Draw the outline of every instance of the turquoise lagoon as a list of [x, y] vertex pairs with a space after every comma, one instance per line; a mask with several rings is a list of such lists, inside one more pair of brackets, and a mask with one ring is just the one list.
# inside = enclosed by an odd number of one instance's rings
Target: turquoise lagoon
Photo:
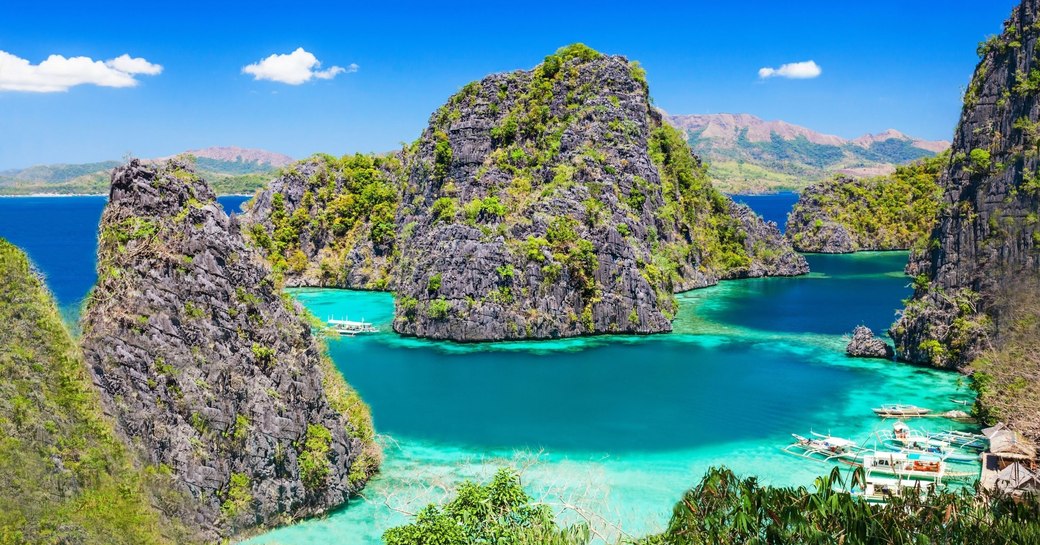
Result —
[[[807, 257], [814, 272], [803, 277], [743, 280], [682, 294], [674, 333], [643, 337], [608, 336], [536, 342], [461, 344], [403, 338], [391, 333], [393, 305], [390, 294], [302, 288], [291, 293], [320, 318], [366, 319], [380, 327], [382, 333], [330, 340], [329, 351], [340, 370], [370, 405], [386, 456], [381, 474], [371, 481], [361, 497], [330, 516], [279, 529], [249, 540], [248, 544], [377, 544], [384, 529], [404, 522], [427, 502], [444, 500], [461, 479], [486, 479], [500, 466], [518, 467], [531, 495], [556, 507], [566, 521], [589, 516], [604, 534], [638, 536], [664, 528], [674, 502], [712, 465], [724, 465], [776, 485], [807, 485], [831, 467], [782, 453], [794, 433], [824, 432], [867, 442], [875, 431], [891, 426], [872, 414], [870, 408], [888, 402], [912, 403], [938, 409], [955, 408], [948, 399], [971, 395], [959, 375], [892, 363], [845, 357], [843, 335], [860, 323], [884, 332], [910, 288], [903, 272], [905, 252]], [[949, 421], [931, 419], [914, 425], [931, 429], [953, 426]]]
[[[843, 256], [808, 255], [814, 273], [802, 277], [743, 280], [682, 294], [673, 333], [646, 337], [599, 337], [553, 341], [464, 345], [403, 338], [391, 333], [392, 300], [389, 294], [330, 290], [296, 290], [292, 293], [320, 318], [364, 318], [378, 324], [383, 333], [329, 341], [329, 350], [338, 367], [370, 405], [386, 456], [381, 472], [365, 489], [362, 497], [329, 516], [278, 529], [247, 541], [251, 544], [375, 544], [386, 528], [403, 522], [427, 502], [443, 500], [461, 479], [484, 479], [504, 464], [522, 469], [525, 486], [534, 497], [555, 506], [566, 521], [582, 517], [564, 504], [574, 506], [608, 534], [642, 535], [662, 528], [681, 493], [698, 481], [707, 467], [722, 464], [777, 485], [807, 485], [831, 467], [782, 453], [792, 433], [827, 432], [863, 441], [890, 424], [874, 417], [869, 408], [885, 402], [913, 403], [938, 409], [954, 408], [947, 399], [971, 395], [959, 375], [892, 363], [845, 358], [843, 335], [861, 323], [883, 332], [910, 291], [903, 270], [906, 253], [866, 253]], [[95, 281], [96, 226], [106, 199], [98, 197], [0, 199], [0, 235], [25, 248], [46, 279], [70, 321], [74, 321], [81, 301]], [[743, 199], [756, 209], [781, 221], [792, 199], [785, 195]], [[244, 198], [221, 197], [225, 210], [236, 211]], [[951, 425], [937, 418], [914, 425], [935, 428]]]

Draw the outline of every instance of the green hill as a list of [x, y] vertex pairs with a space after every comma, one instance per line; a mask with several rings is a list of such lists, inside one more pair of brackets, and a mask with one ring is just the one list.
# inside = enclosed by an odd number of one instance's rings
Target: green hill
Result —
[[[293, 161], [290, 157], [268, 151], [227, 147], [216, 147], [190, 151], [185, 153], [195, 158], [196, 171], [208, 180], [218, 195], [239, 194], [252, 194], [277, 175], [279, 168], [289, 164]], [[0, 195], [22, 195], [45, 194], [70, 195], [107, 195], [112, 168], [123, 164], [116, 160], [90, 163], [38, 165], [26, 168], [0, 171]]]
[[74, 543], [82, 545], [153, 544], [176, 542], [180, 534], [164, 524], [153, 504], [161, 500], [152, 492], [164, 489], [162, 471], [138, 471], [131, 462], [131, 457], [113, 433], [111, 425], [101, 413], [100, 402], [77, 347], [64, 326], [53, 299], [31, 267], [24, 252], [0, 238], [0, 323], [5, 324], [0, 330], [0, 543]]
[[811, 184], [830, 179], [837, 175], [855, 178], [891, 174], [897, 165], [933, 156], [950, 146], [947, 142], [915, 139], [892, 129], [851, 139], [821, 133], [782, 121], [766, 121], [748, 114], [711, 114], [707, 115], [675, 115], [667, 117], [670, 123], [684, 131], [691, 148], [709, 164], [709, 174], [720, 189], [729, 193], [757, 193], [784, 190], [800, 190]]

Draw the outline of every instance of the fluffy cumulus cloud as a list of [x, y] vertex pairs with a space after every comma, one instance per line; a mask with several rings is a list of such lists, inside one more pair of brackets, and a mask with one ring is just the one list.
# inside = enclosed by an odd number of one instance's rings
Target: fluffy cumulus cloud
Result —
[[329, 80], [342, 73], [350, 73], [358, 71], [358, 65], [352, 64], [345, 68], [335, 65], [321, 71], [321, 62], [312, 54], [301, 47], [288, 54], [273, 54], [266, 58], [242, 68], [243, 73], [253, 75], [255, 80], [268, 80], [293, 85], [299, 85], [313, 79]]
[[162, 66], [151, 63], [142, 58], [133, 58], [126, 54], [107, 61], [95, 60], [88, 57], [73, 57], [67, 58], [61, 55], [53, 55], [36, 65], [25, 59], [4, 51], [0, 51], [0, 91], [45, 92], [62, 92], [78, 85], [94, 85], [106, 87], [132, 87], [138, 85], [137, 75], [156, 75], [162, 72]]
[[812, 60], [807, 61], [784, 64], [778, 68], [774, 68], [766, 67], [759, 69], [758, 76], [763, 79], [774, 77], [780, 77], [794, 79], [809, 79], [818, 77], [822, 72], [822, 68]]

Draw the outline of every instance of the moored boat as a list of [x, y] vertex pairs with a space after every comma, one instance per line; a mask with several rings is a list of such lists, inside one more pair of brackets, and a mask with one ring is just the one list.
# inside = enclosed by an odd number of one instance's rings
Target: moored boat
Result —
[[792, 434], [796, 441], [783, 449], [785, 452], [809, 459], [826, 462], [834, 460], [855, 461], [861, 452], [865, 450], [853, 441], [843, 438], [820, 434], [813, 432], [813, 438], [804, 437], [796, 434]]
[[950, 471], [945, 461], [936, 456], [913, 453], [876, 451], [863, 456], [862, 465], [868, 473], [890, 475], [904, 479], [928, 480], [937, 483], [945, 480], [967, 479], [978, 475], [975, 471]]
[[911, 490], [922, 496], [926, 495], [935, 489], [935, 483], [920, 480], [878, 477], [867, 472], [865, 476], [865, 484], [861, 490], [853, 489], [852, 494], [861, 497], [871, 503], [884, 503], [894, 497], [901, 496]]
[[897, 418], [914, 417], [919, 417], [927, 415], [931, 412], [929, 409], [919, 407], [914, 405], [896, 404], [885, 404], [880, 407], [871, 409], [876, 415], [883, 417], [893, 417]]
[[353, 336], [359, 333], [376, 333], [380, 330], [370, 323], [363, 321], [354, 321], [346, 320], [328, 319], [327, 324], [330, 329], [342, 335]]

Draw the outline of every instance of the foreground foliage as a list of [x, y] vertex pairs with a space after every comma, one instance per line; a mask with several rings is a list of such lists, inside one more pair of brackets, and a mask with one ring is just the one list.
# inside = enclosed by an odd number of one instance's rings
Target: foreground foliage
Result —
[[127, 453], [100, 412], [100, 402], [91, 385], [78, 350], [62, 322], [53, 300], [33, 271], [24, 253], [0, 238], [0, 323], [5, 324], [0, 330], [0, 544], [40, 543], [113, 544], [154, 544], [167, 542], [156, 511], [149, 505], [154, 498], [146, 490], [164, 478], [161, 471], [142, 473], [134, 469]]
[[456, 497], [441, 508], [431, 503], [417, 514], [413, 523], [387, 530], [382, 537], [387, 545], [458, 545], [484, 543], [566, 545], [583, 545], [589, 542], [590, 535], [587, 527], [582, 524], [560, 529], [551, 510], [546, 504], [535, 504], [523, 489], [518, 475], [509, 469], [500, 469], [490, 483], [483, 485], [467, 481], [460, 485]]
[[862, 483], [862, 471], [857, 471], [849, 483], [842, 482], [838, 467], [828, 476], [817, 478], [814, 489], [762, 486], [755, 477], [741, 478], [726, 468], [711, 468], [697, 486], [687, 492], [676, 505], [666, 532], [643, 540], [644, 545], [669, 544], [673, 545], [744, 544], [908, 544], [927, 543], [1006, 544], [1040, 543], [1040, 503], [1033, 497], [1018, 503], [1007, 498], [976, 497], [972, 491], [946, 492], [921, 497], [910, 490], [905, 496], [891, 498], [886, 506], [873, 505], [849, 493], [849, 488]]
[[[857, 470], [848, 483], [842, 480], [839, 468], [817, 479], [813, 488], [762, 486], [755, 477], [742, 478], [725, 468], [710, 468], [698, 485], [686, 492], [676, 506], [665, 532], [641, 539], [638, 545], [793, 544], [920, 544], [924, 543], [997, 545], [1040, 543], [1040, 502], [1034, 496], [1015, 501], [1009, 498], [976, 496], [973, 491], [945, 492], [922, 497], [909, 490], [905, 496], [890, 498], [886, 506], [870, 504], [848, 491], [863, 484], [863, 471]], [[453, 545], [493, 543], [570, 545], [589, 543], [590, 531], [583, 525], [560, 529], [547, 505], [532, 504], [515, 473], [503, 468], [487, 486], [468, 482], [460, 486], [457, 497], [441, 507], [431, 504], [418, 513], [413, 523], [388, 530], [383, 537], [386, 545]]]

